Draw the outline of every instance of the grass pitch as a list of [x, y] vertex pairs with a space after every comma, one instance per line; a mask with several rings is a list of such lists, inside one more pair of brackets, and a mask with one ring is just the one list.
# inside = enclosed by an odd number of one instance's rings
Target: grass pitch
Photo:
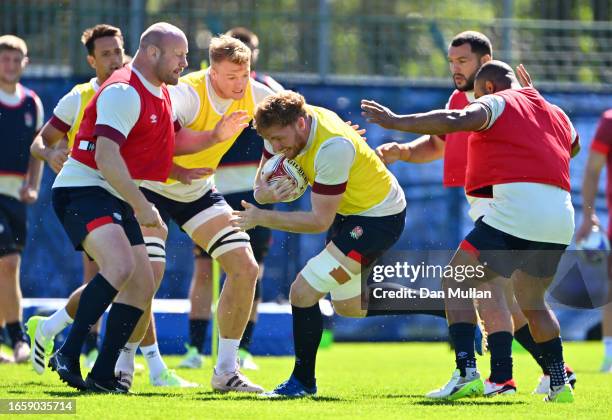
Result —
[[[48, 371], [40, 377], [27, 365], [0, 365], [0, 398], [21, 399], [77, 398], [76, 413], [79, 418], [95, 418], [99, 420], [115, 418], [144, 419], [255, 419], [313, 419], [324, 418], [345, 419], [439, 418], [452, 419], [531, 418], [611, 418], [612, 408], [612, 375], [597, 373], [602, 352], [601, 343], [565, 343], [566, 359], [578, 374], [575, 404], [544, 404], [541, 396], [530, 395], [539, 378], [539, 368], [525, 351], [514, 351], [514, 371], [519, 393], [513, 396], [442, 402], [425, 399], [423, 394], [444, 384], [452, 374], [454, 356], [444, 343], [386, 343], [382, 344], [334, 344], [331, 348], [320, 351], [317, 370], [319, 395], [317, 399], [270, 401], [251, 396], [212, 393], [209, 383], [211, 367], [209, 362], [200, 370], [179, 370], [179, 375], [203, 385], [199, 388], [181, 390], [157, 388], [149, 385], [147, 373], [136, 376], [133, 389], [137, 394], [131, 396], [83, 394], [65, 387], [53, 372]], [[248, 372], [249, 378], [269, 389], [288, 378], [294, 360], [290, 357], [258, 357], [260, 371]], [[485, 376], [489, 373], [489, 356], [478, 359], [481, 373]], [[179, 363], [180, 357], [165, 357], [171, 368]], [[43, 415], [18, 417], [51, 418], [55, 416]]]

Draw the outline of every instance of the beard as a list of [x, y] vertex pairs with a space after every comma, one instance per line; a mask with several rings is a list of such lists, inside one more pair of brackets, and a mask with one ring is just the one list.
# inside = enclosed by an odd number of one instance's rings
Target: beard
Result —
[[466, 81], [464, 85], [460, 87], [457, 83], [453, 76], [453, 81], [456, 89], [459, 91], [464, 92], [473, 91], [474, 87], [475, 75], [475, 73], [470, 76], [470, 77], [465, 79]]
[[162, 66], [158, 66], [157, 71], [157, 76], [159, 80], [163, 83], [167, 85], [176, 85], [178, 82], [178, 77], [175, 77], [173, 73], [172, 72], [168, 70], [164, 70]]

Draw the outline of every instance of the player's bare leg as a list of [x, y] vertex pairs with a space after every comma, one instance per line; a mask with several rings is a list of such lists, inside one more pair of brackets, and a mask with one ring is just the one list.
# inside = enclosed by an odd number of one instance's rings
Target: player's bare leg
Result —
[[259, 368], [255, 362], [249, 350], [253, 334], [253, 330], [258, 320], [258, 307], [262, 299], [257, 297], [257, 291], [261, 286], [261, 282], [263, 270], [263, 267], [260, 263], [258, 278], [256, 286], [256, 296], [253, 303], [248, 321], [239, 346], [239, 356], [241, 368], [247, 370], [258, 370]]
[[[262, 392], [263, 388], [251, 383], [237, 368], [238, 346], [251, 311], [257, 278], [258, 268], [251, 250], [247, 235], [230, 226], [231, 213], [227, 212], [212, 218], [195, 229], [192, 234], [192, 238], [197, 245], [208, 251], [211, 256], [219, 261], [221, 267], [226, 274], [225, 282], [221, 293], [217, 310], [217, 316], [219, 327], [219, 347], [217, 364], [214, 371], [212, 382], [213, 389], [220, 391]], [[229, 241], [239, 241], [223, 243], [219, 241], [226, 234]], [[236, 383], [241, 383], [237, 388]]]
[[[196, 255], [194, 259], [194, 270], [190, 286], [189, 295], [190, 303], [189, 326], [190, 343], [186, 345], [187, 353], [178, 367], [191, 368], [200, 368], [204, 360], [203, 349], [209, 322], [211, 317], [212, 291], [212, 260], [206, 254], [202, 255], [199, 247], [193, 250]], [[250, 340], [252, 339], [252, 330], [258, 319], [258, 305], [262, 300], [256, 297], [253, 303], [247, 324], [239, 345], [239, 357], [241, 369], [252, 370], [259, 369], [249, 351]], [[258, 281], [256, 288], [256, 296], [263, 274], [263, 265], [259, 263]]]
[[27, 361], [30, 355], [30, 349], [27, 343], [21, 322], [22, 305], [22, 296], [19, 281], [19, 273], [21, 258], [17, 252], [0, 257], [0, 290], [2, 290], [0, 298], [0, 310], [2, 314], [1, 318], [5, 319], [5, 324], [13, 346], [13, 358], [16, 363], [22, 363]]

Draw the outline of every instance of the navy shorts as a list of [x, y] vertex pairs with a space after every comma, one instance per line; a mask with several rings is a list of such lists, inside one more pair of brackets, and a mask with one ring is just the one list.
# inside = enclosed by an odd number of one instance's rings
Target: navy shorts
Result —
[[515, 270], [520, 270], [535, 277], [544, 278], [554, 276], [561, 258], [567, 246], [562, 244], [532, 241], [519, 238], [492, 227], [483, 222], [482, 217], [475, 222], [475, 227], [460, 244], [460, 248], [474, 254], [480, 262], [499, 275], [509, 279]]
[[[255, 259], [258, 263], [262, 262], [268, 253], [271, 243], [271, 230], [265, 227], [257, 226], [256, 227], [247, 231], [250, 237], [250, 242]], [[273, 209], [273, 204], [260, 205], [254, 200], [253, 191], [237, 192], [223, 196], [226, 202], [235, 210], [243, 210], [241, 203], [242, 199], [256, 205], [260, 208], [269, 210]], [[194, 251], [195, 256], [199, 258], [211, 258], [203, 249], [196, 245], [195, 244]]]
[[21, 253], [25, 245], [27, 230], [27, 218], [26, 205], [20, 201], [10, 196], [0, 194], [0, 257], [15, 253]]
[[83, 250], [82, 243], [90, 232], [101, 226], [112, 223], [121, 225], [129, 241], [132, 246], [144, 244], [142, 233], [131, 206], [126, 202], [116, 197], [102, 187], [89, 186], [87, 187], [58, 187], [52, 189], [52, 202], [56, 214], [76, 250]]
[[226, 203], [224, 197], [216, 191], [211, 190], [197, 200], [190, 202], [180, 202], [166, 197], [146, 188], [140, 188], [148, 201], [155, 205], [166, 225], [168, 225], [172, 219], [181, 229], [184, 224], [203, 211], [213, 206]]
[[406, 208], [403, 211], [394, 215], [374, 217], [352, 215], [346, 216], [337, 214], [327, 234], [326, 243], [332, 242], [348, 257], [360, 263], [365, 267], [369, 267], [399, 240], [405, 226]]

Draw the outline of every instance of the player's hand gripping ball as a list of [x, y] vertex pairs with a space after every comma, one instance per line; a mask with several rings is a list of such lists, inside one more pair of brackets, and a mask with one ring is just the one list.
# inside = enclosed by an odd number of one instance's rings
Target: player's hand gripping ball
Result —
[[268, 185], [272, 186], [285, 177], [289, 177], [296, 186], [290, 196], [282, 202], [290, 202], [294, 201], [303, 195], [308, 186], [308, 181], [305, 173], [298, 163], [293, 160], [288, 159], [281, 154], [274, 156], [267, 161], [262, 169], [262, 178], [265, 179], [270, 174], [267, 180]]

